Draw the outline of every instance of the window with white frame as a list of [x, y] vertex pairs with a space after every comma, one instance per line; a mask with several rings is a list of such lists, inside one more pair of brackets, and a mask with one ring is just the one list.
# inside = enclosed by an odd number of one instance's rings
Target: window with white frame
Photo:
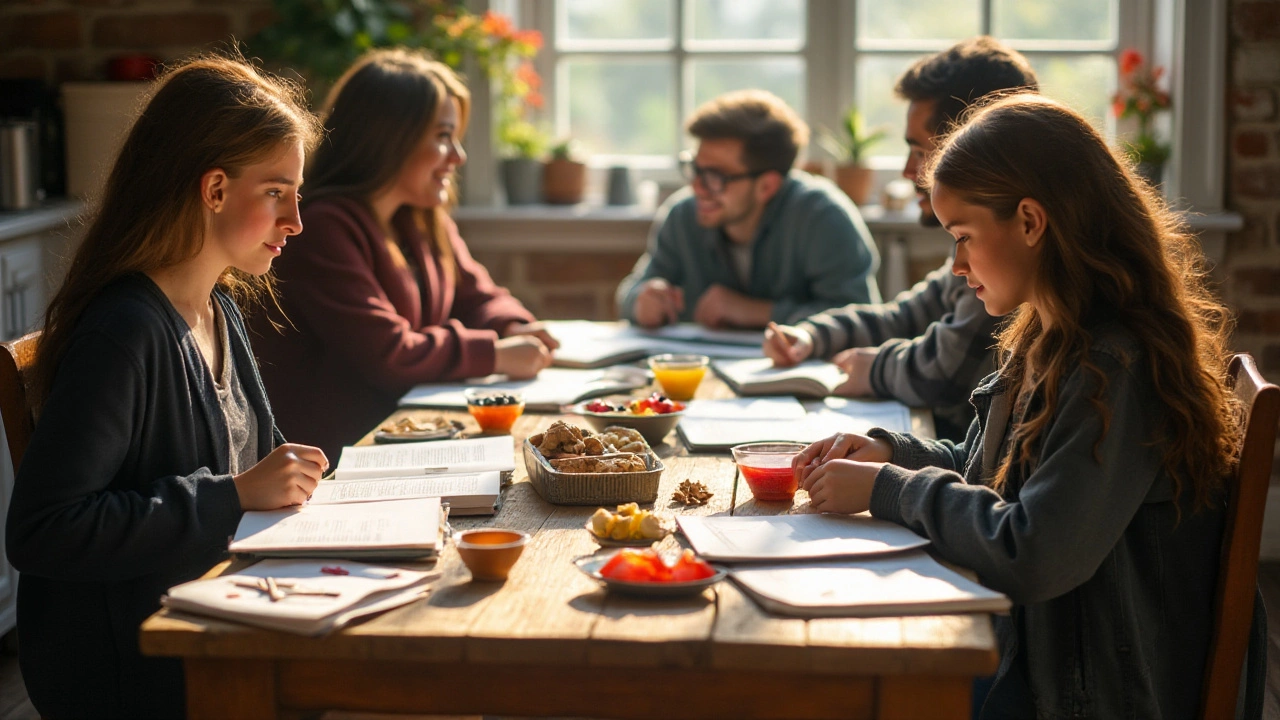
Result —
[[548, 80], [549, 122], [557, 136], [572, 137], [595, 166], [624, 162], [634, 167], [671, 168], [676, 153], [691, 143], [683, 132], [683, 120], [701, 103], [723, 92], [751, 86], [772, 91], [793, 106], [815, 127], [838, 127], [839, 118], [851, 104], [860, 108], [869, 127], [886, 126], [889, 138], [871, 151], [887, 168], [906, 152], [902, 137], [905, 105], [892, 94], [897, 77], [912, 62], [967, 37], [989, 33], [1023, 53], [1039, 73], [1043, 92], [1080, 110], [1110, 137], [1115, 125], [1107, 111], [1116, 80], [1116, 56], [1122, 47], [1149, 48], [1149, 0], [847, 0], [525, 0], [526, 15], [550, 40], [537, 62]]

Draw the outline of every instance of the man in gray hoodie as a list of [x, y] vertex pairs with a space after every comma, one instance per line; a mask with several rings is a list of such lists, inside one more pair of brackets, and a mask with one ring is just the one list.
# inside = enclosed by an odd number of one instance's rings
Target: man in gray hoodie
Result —
[[[837, 395], [891, 397], [911, 406], [927, 406], [933, 408], [938, 438], [961, 439], [974, 415], [968, 397], [981, 379], [996, 368], [992, 349], [999, 320], [988, 315], [962, 276], [953, 276], [950, 259], [918, 284], [885, 304], [852, 304], [810, 316], [793, 326], [770, 326], [762, 349], [779, 366], [789, 366], [811, 357], [831, 359], [849, 374]], [[1015, 89], [1038, 89], [1036, 74], [1022, 55], [987, 36], [967, 40], [915, 63], [898, 79], [895, 94], [908, 101], [906, 139], [910, 151], [902, 175], [913, 182], [941, 136], [974, 102], [989, 94]], [[938, 227], [927, 193], [918, 188], [922, 225]]]

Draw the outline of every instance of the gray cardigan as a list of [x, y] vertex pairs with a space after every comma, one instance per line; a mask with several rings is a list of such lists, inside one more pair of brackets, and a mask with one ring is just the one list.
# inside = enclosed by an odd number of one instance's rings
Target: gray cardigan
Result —
[[729, 240], [720, 228], [704, 228], [697, 224], [695, 199], [688, 187], [673, 195], [656, 215], [647, 251], [617, 289], [617, 300], [621, 316], [634, 321], [634, 304], [642, 283], [657, 276], [684, 290], [685, 309], [679, 320], [691, 321], [699, 297], [715, 283], [752, 297], [774, 301], [772, 320], [788, 324], [825, 309], [851, 303], [880, 302], [875, 276], [880, 258], [856, 206], [829, 181], [793, 170], [764, 210], [752, 247], [750, 281], [744, 285], [738, 278], [727, 251]]
[[1062, 383], [1057, 411], [1038, 443], [1038, 455], [1029, 471], [1013, 471], [1002, 494], [988, 486], [1002, 457], [1010, 451], [1010, 401], [1003, 378], [995, 374], [972, 394], [978, 415], [963, 443], [928, 441], [880, 430], [871, 432], [893, 444], [894, 458], [876, 477], [871, 500], [872, 515], [902, 524], [930, 539], [943, 558], [974, 570], [985, 585], [1008, 594], [1015, 604], [1009, 617], [997, 619], [1001, 663], [983, 717], [1092, 718], [1191, 718], [1196, 716], [1211, 625], [1223, 520], [1221, 508], [1193, 512], [1185, 499], [1175, 500], [1173, 482], [1160, 466], [1167, 445], [1158, 434], [1158, 422], [1166, 411], [1155, 392], [1135, 337], [1113, 324], [1095, 329], [1090, 358], [1106, 376], [1105, 403], [1112, 414], [1104, 435], [1101, 418], [1088, 399], [1098, 380], [1078, 367]]
[[[185, 322], [156, 285], [143, 275], [132, 275], [106, 288], [90, 305], [76, 325], [18, 473], [8, 516], [6, 546], [10, 562], [22, 573], [18, 593], [21, 670], [33, 704], [45, 717], [182, 717], [185, 710], [181, 663], [176, 659], [142, 657], [138, 649], [139, 625], [158, 608], [161, 595], [171, 586], [200, 576], [224, 557], [241, 515], [239, 498], [229, 473], [229, 434], [209, 372]], [[214, 294], [226, 317], [234, 361], [248, 400], [258, 416], [260, 458], [280, 442], [235, 303], [220, 291]]]

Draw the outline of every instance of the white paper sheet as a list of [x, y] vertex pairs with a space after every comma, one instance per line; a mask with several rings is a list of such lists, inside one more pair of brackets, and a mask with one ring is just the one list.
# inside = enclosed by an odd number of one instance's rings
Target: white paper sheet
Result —
[[515, 466], [514, 442], [509, 435], [468, 439], [344, 447], [334, 473], [335, 480], [346, 480], [373, 477], [406, 477], [436, 474], [453, 474], [489, 471], [512, 471]]
[[754, 562], [864, 556], [893, 552], [925, 546], [929, 541], [901, 526], [865, 515], [851, 516], [831, 514], [800, 514], [780, 516], [739, 517], [717, 516], [712, 517], [678, 516], [677, 522], [697, 553], [708, 560], [726, 562]]
[[309, 504], [331, 504], [428, 497], [436, 497], [456, 508], [492, 506], [500, 493], [501, 474], [495, 471], [486, 473], [415, 477], [367, 478], [352, 480], [328, 480], [320, 482], [309, 500]]
[[332, 550], [339, 553], [346, 550], [416, 549], [431, 552], [436, 549], [440, 538], [440, 499], [433, 497], [359, 503], [306, 505], [274, 511], [252, 511], [244, 513], [229, 549], [236, 553], [264, 554], [318, 550]]

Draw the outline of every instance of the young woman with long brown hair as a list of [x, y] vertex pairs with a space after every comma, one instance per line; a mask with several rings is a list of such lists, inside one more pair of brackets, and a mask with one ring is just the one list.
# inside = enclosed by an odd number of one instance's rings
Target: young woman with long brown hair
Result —
[[467, 124], [471, 96], [450, 68], [418, 52], [394, 49], [368, 52], [334, 84], [322, 112], [327, 133], [308, 170], [309, 187], [302, 214], [307, 229], [299, 239], [302, 247], [276, 265], [283, 315], [268, 313], [252, 319], [263, 376], [285, 432], [313, 439], [330, 455], [358, 439], [395, 409], [397, 400], [415, 384], [501, 373], [528, 379], [547, 365], [556, 343], [513, 296], [494, 283], [483, 266], [472, 259], [446, 209], [452, 198], [454, 171], [466, 160], [460, 142]]
[[1206, 288], [1200, 250], [1179, 219], [1078, 113], [1037, 95], [1014, 95], [982, 108], [944, 142], [927, 174], [936, 215], [956, 240], [955, 273], [965, 277], [992, 315], [1013, 315], [998, 338], [1003, 367], [972, 393], [978, 416], [961, 445], [875, 430], [868, 436], [838, 435], [806, 448], [795, 463], [815, 510], [851, 513], [866, 510], [927, 536], [941, 557], [975, 570], [984, 584], [1008, 594], [1016, 603], [1009, 617], [996, 619], [1002, 657], [981, 717], [1192, 717], [1196, 715], [1210, 630], [1222, 527], [1222, 491], [1239, 439], [1239, 408], [1226, 383], [1230, 315]]
[[170, 586], [196, 578], [222, 559], [243, 511], [274, 509], [305, 501], [328, 462], [316, 447], [285, 444], [274, 423], [236, 303], [268, 288], [262, 279], [290, 236], [301, 230], [296, 201], [306, 152], [318, 139], [318, 124], [299, 101], [299, 90], [234, 59], [208, 57], [187, 62], [158, 79], [147, 106], [132, 127], [107, 180], [103, 196], [61, 288], [49, 308], [34, 367], [35, 391], [42, 401], [36, 427], [18, 472], [8, 516], [6, 547], [11, 563], [23, 574], [17, 597], [21, 668], [31, 701], [44, 717], [181, 717], [184, 713], [183, 675], [177, 659], [143, 658], [138, 649], [138, 628]]

